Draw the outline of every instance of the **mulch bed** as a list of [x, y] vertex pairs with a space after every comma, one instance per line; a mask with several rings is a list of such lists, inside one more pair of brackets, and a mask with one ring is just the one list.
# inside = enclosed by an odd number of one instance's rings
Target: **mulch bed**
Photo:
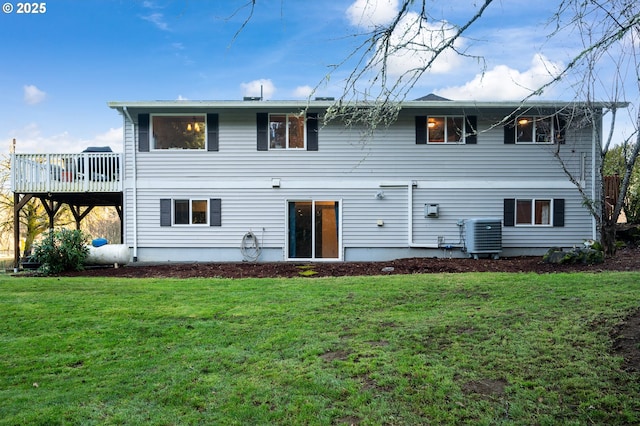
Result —
[[381, 262], [326, 262], [304, 263], [278, 262], [259, 263], [249, 262], [227, 263], [173, 263], [151, 264], [132, 264], [118, 268], [93, 268], [68, 274], [80, 276], [109, 276], [133, 278], [150, 278], [159, 277], [182, 278], [206, 277], [242, 278], [292, 277], [304, 276], [315, 277], [428, 273], [498, 272], [527, 272], [546, 273], [584, 271], [590, 272], [613, 271], [640, 271], [640, 248], [626, 248], [618, 251], [614, 257], [607, 258], [603, 264], [589, 265], [580, 264], [568, 265], [555, 265], [544, 263], [541, 257], [518, 257], [494, 259], [446, 258], [412, 258]]

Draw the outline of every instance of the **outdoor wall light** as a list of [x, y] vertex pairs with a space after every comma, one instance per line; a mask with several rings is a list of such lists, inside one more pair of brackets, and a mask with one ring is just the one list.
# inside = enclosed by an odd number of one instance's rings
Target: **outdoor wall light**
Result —
[[274, 188], [279, 188], [281, 184], [281, 182], [279, 178], [272, 178], [272, 182], [271, 180], [272, 186]]
[[385, 198], [385, 194], [384, 191], [377, 191], [375, 195], [375, 198], [380, 200]]

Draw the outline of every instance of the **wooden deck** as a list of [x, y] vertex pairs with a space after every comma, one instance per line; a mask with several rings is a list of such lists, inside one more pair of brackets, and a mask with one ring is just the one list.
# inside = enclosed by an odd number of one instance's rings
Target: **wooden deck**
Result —
[[121, 170], [122, 166], [122, 153], [101, 152], [99, 153], [60, 154], [12, 154], [11, 177], [11, 190], [15, 193], [115, 193], [122, 192]]
[[76, 154], [11, 154], [11, 190], [14, 194], [14, 270], [18, 271], [20, 260], [20, 210], [33, 198], [39, 199], [48, 214], [50, 228], [55, 227], [55, 218], [60, 208], [66, 204], [73, 215], [78, 229], [83, 218], [96, 206], [113, 206], [118, 213], [121, 223], [121, 236], [124, 232], [122, 211], [123, 199], [123, 188], [122, 177], [123, 157], [121, 153], [103, 152], [88, 152]]

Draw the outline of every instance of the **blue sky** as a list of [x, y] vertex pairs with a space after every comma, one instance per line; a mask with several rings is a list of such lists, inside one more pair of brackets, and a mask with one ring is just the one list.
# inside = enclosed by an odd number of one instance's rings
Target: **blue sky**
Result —
[[[342, 83], [350, 70], [349, 63], [333, 72], [329, 81], [323, 80], [336, 64], [342, 63], [364, 39], [357, 36], [390, 18], [397, 9], [397, 0], [258, 0], [253, 15], [245, 28], [236, 35], [250, 12], [249, 0], [200, 1], [190, 0], [52, 0], [44, 3], [46, 11], [40, 14], [17, 14], [18, 2], [8, 1], [14, 11], [0, 14], [0, 153], [7, 153], [12, 139], [17, 139], [17, 152], [78, 152], [91, 145], [110, 145], [116, 152], [121, 150], [122, 118], [107, 106], [107, 101], [188, 99], [195, 100], [238, 100], [245, 96], [257, 96], [262, 85], [266, 99], [304, 99], [316, 85], [316, 96], [340, 96]], [[548, 70], [568, 62], [578, 47], [567, 38], [548, 41], [546, 22], [557, 1], [504, 0], [494, 2], [458, 46], [469, 53], [483, 57], [486, 62], [483, 79], [478, 78], [483, 70], [476, 60], [446, 55], [433, 72], [422, 77], [410, 94], [411, 99], [433, 92], [449, 98], [486, 100], [519, 99], [543, 80]], [[446, 19], [455, 24], [464, 24], [470, 15], [472, 0], [458, 0], [454, 2], [433, 1], [430, 13], [435, 19]], [[571, 100], [575, 93], [561, 87], [544, 93], [543, 98]], [[397, 59], [393, 65], [399, 73], [415, 59], [415, 55]]]

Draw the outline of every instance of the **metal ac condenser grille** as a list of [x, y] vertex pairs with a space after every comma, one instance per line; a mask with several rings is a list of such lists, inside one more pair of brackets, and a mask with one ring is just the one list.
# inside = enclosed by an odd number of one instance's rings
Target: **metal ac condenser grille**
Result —
[[485, 254], [492, 254], [496, 255], [502, 251], [502, 225], [501, 218], [473, 218], [465, 221], [465, 240], [466, 250], [470, 255]]
[[501, 222], [482, 222], [480, 221], [473, 224], [473, 231], [476, 237], [474, 238], [475, 244], [474, 251], [501, 251], [502, 247], [501, 240]]

